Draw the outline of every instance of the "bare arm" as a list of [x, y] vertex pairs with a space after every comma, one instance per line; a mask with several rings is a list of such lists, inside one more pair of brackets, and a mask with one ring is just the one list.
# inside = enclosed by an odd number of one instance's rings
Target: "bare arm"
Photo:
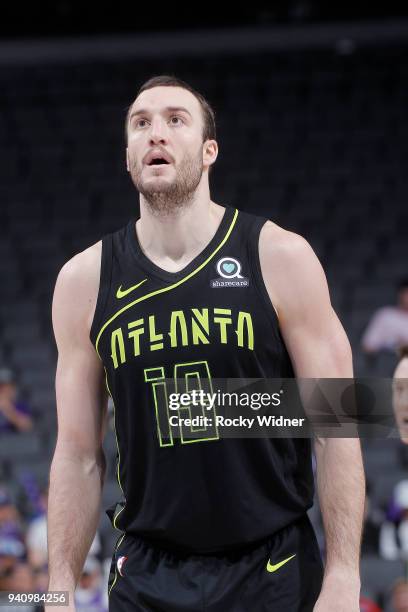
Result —
[[[351, 349], [345, 333], [331, 305], [326, 279], [319, 261], [306, 241], [301, 237], [269, 224], [261, 231], [260, 246], [261, 267], [268, 291], [278, 313], [281, 331], [293, 363], [297, 378], [353, 378]], [[314, 445], [317, 467], [317, 485], [324, 526], [327, 552], [323, 590], [315, 610], [338, 610], [358, 610], [359, 576], [359, 562], [365, 493], [365, 483], [360, 441], [356, 439], [316, 437]], [[335, 602], [340, 589], [343, 602]], [[344, 599], [343, 593], [347, 588], [351, 594]]]
[[53, 326], [58, 349], [58, 361], [56, 377], [56, 388], [58, 423], [58, 437], [50, 472], [50, 484], [48, 504], [48, 528], [49, 590], [68, 590], [71, 597], [82, 572], [83, 565], [98, 526], [102, 490], [105, 468], [105, 460], [102, 448], [103, 425], [106, 414], [106, 394], [104, 390], [103, 368], [89, 338], [89, 330], [95, 306], [99, 283], [100, 257], [100, 243], [71, 259], [62, 269], [56, 283], [53, 304]]

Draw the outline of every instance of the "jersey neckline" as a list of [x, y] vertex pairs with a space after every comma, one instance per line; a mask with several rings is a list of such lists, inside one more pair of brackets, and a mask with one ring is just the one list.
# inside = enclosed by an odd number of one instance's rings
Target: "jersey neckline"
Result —
[[213, 237], [200, 253], [183, 268], [176, 272], [170, 272], [158, 266], [146, 256], [141, 247], [138, 239], [135, 225], [138, 218], [134, 218], [129, 221], [127, 231], [128, 242], [130, 243], [131, 250], [136, 258], [139, 265], [145, 269], [149, 274], [171, 282], [179, 279], [192, 271], [201, 265], [222, 240], [232, 220], [235, 210], [235, 208], [225, 204], [225, 210], [219, 225]]

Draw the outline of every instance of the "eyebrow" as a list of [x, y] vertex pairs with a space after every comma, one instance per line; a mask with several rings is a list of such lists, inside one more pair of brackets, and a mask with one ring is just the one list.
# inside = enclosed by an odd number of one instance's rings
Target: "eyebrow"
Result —
[[[181, 111], [186, 113], [191, 117], [192, 117], [191, 113], [184, 107], [176, 106], [169, 106], [164, 109], [167, 112], [174, 112]], [[131, 113], [129, 117], [129, 121], [135, 116], [141, 115], [144, 114], [149, 114], [149, 111], [145, 109], [139, 109], [141, 110], [134, 111]]]

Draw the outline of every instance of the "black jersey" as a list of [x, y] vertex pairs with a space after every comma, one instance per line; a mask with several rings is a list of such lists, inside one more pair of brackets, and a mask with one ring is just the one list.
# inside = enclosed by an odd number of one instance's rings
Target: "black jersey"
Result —
[[117, 443], [117, 477], [124, 496], [110, 516], [116, 529], [159, 541], [164, 545], [195, 552], [209, 552], [239, 547], [271, 535], [303, 515], [312, 504], [314, 491], [310, 440], [306, 438], [225, 439], [213, 427], [203, 428], [195, 439], [172, 435], [168, 411], [169, 379], [201, 378], [276, 378], [293, 376], [293, 368], [280, 333], [277, 317], [262, 278], [259, 257], [259, 233], [266, 219], [227, 207], [213, 239], [183, 270], [174, 273], [163, 270], [146, 257], [139, 244], [133, 218], [124, 228], [103, 238], [100, 287], [91, 333], [91, 339], [104, 365], [107, 385], [114, 404], [114, 420]]

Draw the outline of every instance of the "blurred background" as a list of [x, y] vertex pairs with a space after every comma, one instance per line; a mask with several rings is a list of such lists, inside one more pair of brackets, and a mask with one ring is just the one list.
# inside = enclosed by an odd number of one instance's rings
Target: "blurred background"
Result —
[[[0, 590], [44, 590], [47, 584], [46, 517], [48, 473], [57, 435], [54, 384], [56, 354], [51, 325], [51, 300], [57, 273], [66, 260], [138, 214], [138, 196], [126, 172], [124, 133], [125, 113], [139, 86], [152, 75], [173, 74], [187, 81], [204, 94], [216, 110], [220, 154], [210, 180], [213, 200], [269, 217], [286, 228], [302, 234], [312, 244], [326, 271], [333, 303], [352, 343], [357, 377], [391, 377], [397, 362], [397, 350], [408, 343], [408, 8], [391, 1], [381, 4], [304, 1], [235, 3], [233, 10], [214, 2], [183, 7], [170, 3], [151, 8], [128, 2], [59, 1], [2, 6], [0, 32], [0, 544]], [[395, 437], [362, 439], [368, 484], [362, 562], [362, 612], [408, 612], [408, 457], [403, 444]], [[99, 529], [86, 563], [77, 594], [77, 609], [98, 612], [107, 609], [106, 587], [111, 556], [118, 537], [103, 511], [120, 497], [115, 479], [116, 445], [111, 428], [105, 440], [108, 469]], [[324, 554], [324, 540], [317, 498], [311, 516]]]

